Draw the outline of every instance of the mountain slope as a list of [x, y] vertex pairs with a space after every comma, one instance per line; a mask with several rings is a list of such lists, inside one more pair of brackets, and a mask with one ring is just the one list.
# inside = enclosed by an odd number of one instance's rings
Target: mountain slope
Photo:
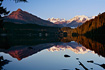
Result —
[[48, 21], [44, 20], [40, 18], [25, 11], [23, 11], [20, 9], [16, 10], [18, 11], [13, 11], [10, 15], [5, 18], [5, 21], [18, 23], [19, 24], [28, 24], [26, 23], [30, 24], [28, 23], [32, 24], [36, 24], [44, 26], [59, 26], [57, 25], [56, 25]]
[[66, 27], [77, 27], [83, 24], [82, 22], [72, 21], [72, 22], [66, 25]]

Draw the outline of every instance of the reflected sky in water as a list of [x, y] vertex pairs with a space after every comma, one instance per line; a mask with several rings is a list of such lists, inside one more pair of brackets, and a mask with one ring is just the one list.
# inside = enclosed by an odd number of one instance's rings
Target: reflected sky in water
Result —
[[[38, 45], [29, 47], [30, 46], [23, 48], [17, 49], [11, 48], [11, 50], [5, 51], [5, 54], [3, 51], [0, 53], [0, 57], [2, 54], [4, 58], [13, 61], [11, 62], [7, 65], [6, 64], [3, 68], [7, 70], [62, 70], [66, 69], [71, 70], [75, 70], [75, 68], [77, 68], [81, 70], [85, 70], [84, 69], [81, 65], [80, 66], [78, 61], [80, 61], [83, 65], [84, 63], [84, 66], [90, 70], [93, 68], [93, 70], [104, 70], [103, 68], [97, 65], [90, 63], [89, 63], [86, 61], [92, 60], [96, 63], [101, 64], [105, 63], [105, 62], [102, 61], [105, 61], [105, 58], [101, 56], [100, 56], [96, 53], [95, 52], [85, 48], [85, 47], [80, 44], [77, 43], [77, 42], [71, 41], [73, 42], [63, 43], [62, 42], [56, 43], [50, 43]], [[35, 52], [24, 57], [20, 60], [17, 59], [16, 56], [21, 55], [22, 58], [22, 55], [28, 52], [31, 53], [32, 50], [32, 52], [34, 51], [38, 51], [36, 52]], [[41, 47], [46, 46], [50, 46], [42, 50], [40, 49], [38, 49], [34, 48], [40, 46]], [[8, 53], [12, 51], [14, 56], [14, 54], [16, 55], [14, 57]], [[70, 56], [71, 57], [66, 58], [63, 56], [66, 54]], [[30, 50], [30, 52], [28, 51], [26, 50]], [[13, 51], [15, 51], [15, 53], [14, 53]], [[78, 58], [79, 60], [76, 59]], [[19, 51], [20, 50], [22, 51]]]

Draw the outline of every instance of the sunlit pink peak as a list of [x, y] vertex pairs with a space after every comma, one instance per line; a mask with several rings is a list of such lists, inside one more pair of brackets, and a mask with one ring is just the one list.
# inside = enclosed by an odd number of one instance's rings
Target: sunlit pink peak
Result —
[[19, 7], [17, 10], [18, 11], [22, 11]]

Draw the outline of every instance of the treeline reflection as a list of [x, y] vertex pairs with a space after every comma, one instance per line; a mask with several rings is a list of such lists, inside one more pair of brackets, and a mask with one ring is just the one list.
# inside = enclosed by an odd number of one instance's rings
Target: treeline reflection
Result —
[[105, 45], [102, 41], [102, 43], [88, 38], [84, 36], [75, 36], [77, 37], [67, 36], [69, 37], [65, 37], [61, 39], [62, 43], [64, 41], [65, 42], [74, 41], [82, 45], [88, 49], [92, 50], [93, 51], [99, 55], [103, 56], [104, 58], [105, 56]]

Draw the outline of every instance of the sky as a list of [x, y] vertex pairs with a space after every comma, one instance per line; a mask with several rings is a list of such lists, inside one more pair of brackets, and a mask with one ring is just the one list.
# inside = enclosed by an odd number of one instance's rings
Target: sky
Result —
[[67, 20], [73, 18], [74, 16], [81, 15], [85, 15], [89, 17], [99, 15], [97, 14], [105, 12], [105, 0], [28, 0], [28, 2], [26, 3], [22, 2], [20, 3], [16, 3], [12, 0], [4, 0], [3, 5], [3, 6], [7, 8], [7, 10], [11, 11], [9, 12], [15, 11], [19, 8], [20, 8], [24, 11], [26, 11], [43, 19], [46, 19], [54, 17], [55, 18], [65, 18]]

